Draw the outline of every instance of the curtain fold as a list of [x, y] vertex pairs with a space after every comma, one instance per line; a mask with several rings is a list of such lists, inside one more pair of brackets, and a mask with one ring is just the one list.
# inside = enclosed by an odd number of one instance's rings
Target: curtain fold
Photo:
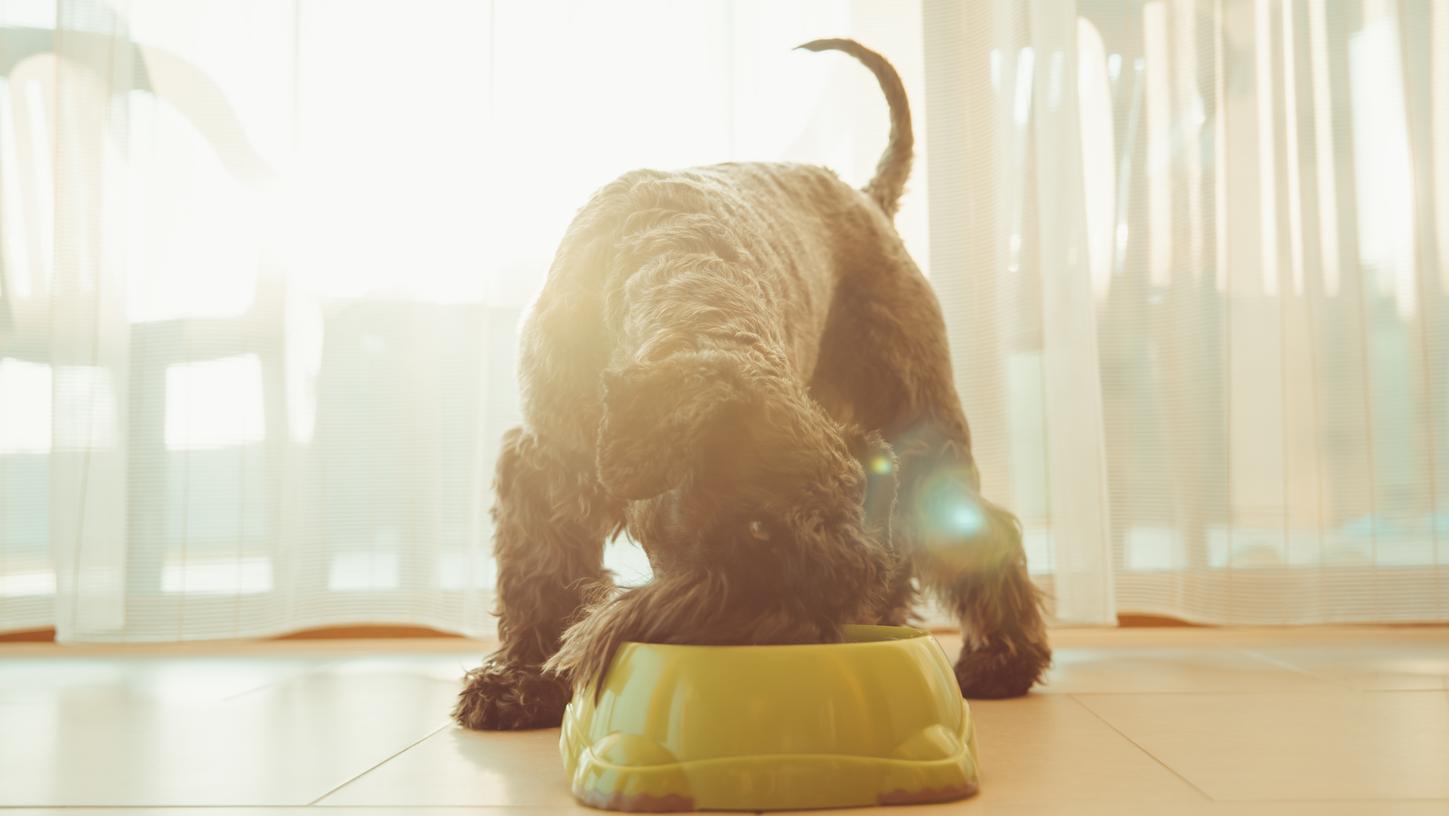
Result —
[[1446, 11], [1432, 3], [1212, 0], [943, 3], [925, 2], [928, 105], [932, 113], [932, 273], [957, 338], [960, 386], [978, 430], [988, 488], [1022, 512], [1032, 562], [1052, 591], [1058, 620], [1097, 623], [1124, 611], [1227, 623], [1443, 620], [1449, 613], [1446, 468], [1444, 380], [1449, 361], [1443, 264], [1442, 165], [1449, 151], [1444, 105]]

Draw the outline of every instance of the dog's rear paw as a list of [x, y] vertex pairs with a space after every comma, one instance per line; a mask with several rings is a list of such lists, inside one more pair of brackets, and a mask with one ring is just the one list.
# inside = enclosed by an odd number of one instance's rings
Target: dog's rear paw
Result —
[[542, 674], [537, 667], [510, 666], [491, 657], [484, 665], [469, 672], [452, 714], [453, 718], [465, 728], [480, 730], [513, 730], [554, 727], [561, 723], [564, 709], [571, 697], [571, 689], [563, 680]]
[[955, 665], [955, 673], [964, 697], [977, 699], [999, 699], [1025, 695], [1050, 665], [1050, 651], [1044, 646], [1028, 643], [1018, 643], [1014, 650], [996, 646], [974, 651], [963, 650]]

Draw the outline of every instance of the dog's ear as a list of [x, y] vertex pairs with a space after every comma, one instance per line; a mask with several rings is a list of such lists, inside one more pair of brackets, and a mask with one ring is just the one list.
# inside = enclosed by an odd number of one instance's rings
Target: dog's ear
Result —
[[851, 623], [866, 622], [880, 606], [893, 570], [894, 556], [888, 543], [888, 528], [868, 528], [855, 522], [827, 523], [811, 512], [787, 515], [784, 520], [787, 539], [767, 560], [770, 569], [778, 573], [775, 583], [788, 589], [790, 604], [801, 617], [814, 620]]
[[604, 409], [598, 437], [597, 462], [599, 481], [610, 494], [625, 499], [644, 499], [661, 493], [681, 483], [693, 467], [709, 466], [699, 455], [711, 440], [723, 432], [724, 418], [744, 401], [744, 389], [738, 368], [727, 355], [690, 352], [603, 372]]
[[834, 457], [835, 465], [861, 469], [838, 478], [817, 479], [813, 499], [784, 512], [776, 523], [782, 525], [778, 544], [767, 560], [806, 617], [843, 622], [859, 622], [871, 619], [872, 610], [878, 609], [894, 570], [896, 556], [891, 529], [897, 486], [897, 461], [889, 445], [877, 434], [850, 426], [839, 428], [835, 445], [843, 441], [852, 459]]

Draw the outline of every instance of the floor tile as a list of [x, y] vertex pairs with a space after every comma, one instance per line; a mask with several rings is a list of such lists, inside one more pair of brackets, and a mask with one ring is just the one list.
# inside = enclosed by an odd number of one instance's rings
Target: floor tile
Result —
[[1300, 669], [1279, 663], [1236, 649], [1095, 648], [1068, 648], [1056, 650], [1052, 667], [1038, 691], [1042, 693], [1124, 693], [1314, 691], [1340, 691], [1343, 685]]
[[[1236, 642], [1212, 637], [1213, 630], [1179, 628], [1177, 639], [1156, 635], [1145, 638], [1122, 637], [1123, 630], [1073, 630], [1053, 632], [1053, 664], [1034, 694], [1275, 691], [1279, 690], [1326, 691], [1342, 690], [1343, 682], [1239, 647]], [[953, 661], [960, 648], [960, 635], [939, 633], [936, 637]]]
[[324, 657], [236, 657], [206, 656], [162, 658], [142, 655], [99, 657], [71, 657], [62, 652], [51, 657], [0, 661], [0, 701], [38, 700], [51, 698], [57, 691], [119, 693], [135, 698], [181, 702], [220, 701], [283, 681], [325, 667], [332, 659]]
[[48, 697], [0, 701], [0, 801], [4, 806], [173, 805], [306, 805], [445, 725], [457, 683], [405, 674], [359, 674], [322, 670], [221, 701], [158, 698], [132, 692], [123, 684], [110, 690], [63, 685]]
[[[150, 807], [128, 808], [120, 812], [119, 816], [541, 816], [559, 812], [555, 809], [516, 807], [485, 808], [458, 807], [429, 808], [423, 811], [407, 807], [285, 807]], [[118, 812], [115, 808], [21, 808], [4, 810], [4, 816], [118, 816]], [[599, 810], [582, 811], [598, 816]]]
[[1298, 645], [1284, 644], [1252, 649], [1252, 653], [1262, 658], [1361, 690], [1449, 690], [1449, 633], [1441, 642], [1388, 642]]
[[[983, 800], [995, 803], [1065, 801], [1118, 798], [1129, 785], [1136, 800], [1158, 802], [1196, 802], [1204, 797], [1067, 696], [1042, 696], [1010, 701], [973, 703], [983, 768]], [[340, 789], [319, 803], [325, 805], [437, 806], [442, 805], [488, 806], [506, 804], [563, 808], [572, 804], [558, 752], [556, 730], [515, 733], [480, 733], [449, 727]]]
[[1216, 800], [1275, 800], [1449, 799], [1449, 694], [1438, 692], [1345, 692], [1337, 694], [1080, 695], [1077, 699], [1128, 738]]
[[[476, 665], [490, 644], [441, 639], [59, 647], [35, 644], [0, 647], [0, 805], [36, 806], [0, 811], [0, 815], [97, 816], [127, 805], [130, 816], [382, 816], [386, 814], [529, 816], [587, 812], [569, 799], [553, 731], [487, 735], [453, 728], [446, 717], [463, 672]], [[974, 702], [984, 769], [982, 794], [968, 803], [868, 811], [883, 814], [985, 814], [1324, 816], [1449, 814], [1449, 645], [1449, 628], [1380, 627], [1221, 629], [1206, 627], [1145, 630], [1068, 629], [1052, 632], [1057, 662], [1045, 687], [1023, 700]], [[942, 645], [954, 660], [960, 638], [943, 634]], [[188, 806], [247, 805], [238, 809]]]
[[[1409, 802], [1375, 801], [1351, 802], [1216, 802], [1176, 803], [1168, 811], [1159, 803], [1124, 800], [1093, 802], [978, 803], [973, 800], [952, 803], [882, 808], [803, 811], [810, 816], [832, 816], [836, 814], [860, 816], [973, 816], [1159, 816], [1169, 813], [1173, 816], [1442, 816], [1449, 811], [1449, 800]], [[579, 808], [533, 807], [426, 807], [385, 807], [137, 808], [124, 810], [124, 816], [546, 816], [560, 813], [599, 814], [603, 811]], [[116, 809], [66, 808], [42, 809], [7, 809], [4, 816], [116, 816]]]
[[574, 808], [558, 747], [558, 729], [513, 732], [477, 732], [450, 726], [329, 795], [319, 805], [447, 806], [488, 806], [511, 805]]
[[869, 814], [873, 816], [978, 816], [1112, 816], [1445, 816], [1449, 811], [1449, 800], [1416, 802], [1371, 801], [1359, 802], [1215, 802], [1175, 803], [1168, 809], [1159, 803], [1120, 799], [1112, 801], [1006, 803], [994, 802], [977, 804], [972, 800], [941, 805], [909, 806], [888, 808], [810, 811], [811, 816], [830, 814]]
[[1203, 795], [1115, 731], [1068, 695], [1034, 695], [1016, 700], [972, 702], [972, 712], [977, 728], [982, 779], [981, 801], [994, 804], [1021, 802], [1120, 800], [1122, 790], [1130, 790], [1137, 801], [1167, 803], [1189, 803], [1203, 800]]
[[1286, 645], [1309, 646], [1335, 646], [1367, 644], [1426, 645], [1442, 645], [1449, 636], [1449, 625], [1436, 626], [1273, 626], [1251, 627], [1175, 626], [1136, 628], [1086, 627], [1057, 628], [1050, 631], [1050, 640], [1055, 648], [1132, 648], [1251, 649]]

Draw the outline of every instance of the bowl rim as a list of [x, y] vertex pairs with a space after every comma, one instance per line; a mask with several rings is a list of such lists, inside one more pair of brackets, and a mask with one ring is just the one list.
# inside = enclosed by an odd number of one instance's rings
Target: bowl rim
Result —
[[849, 634], [865, 635], [867, 639], [845, 640], [840, 642], [787, 644], [680, 644], [627, 641], [620, 644], [620, 651], [646, 650], [673, 653], [682, 656], [690, 652], [716, 654], [727, 651], [736, 654], [743, 652], [772, 653], [777, 654], [785, 650], [803, 651], [884, 648], [932, 637], [929, 631], [913, 627], [872, 624], [847, 624], [842, 628]]

